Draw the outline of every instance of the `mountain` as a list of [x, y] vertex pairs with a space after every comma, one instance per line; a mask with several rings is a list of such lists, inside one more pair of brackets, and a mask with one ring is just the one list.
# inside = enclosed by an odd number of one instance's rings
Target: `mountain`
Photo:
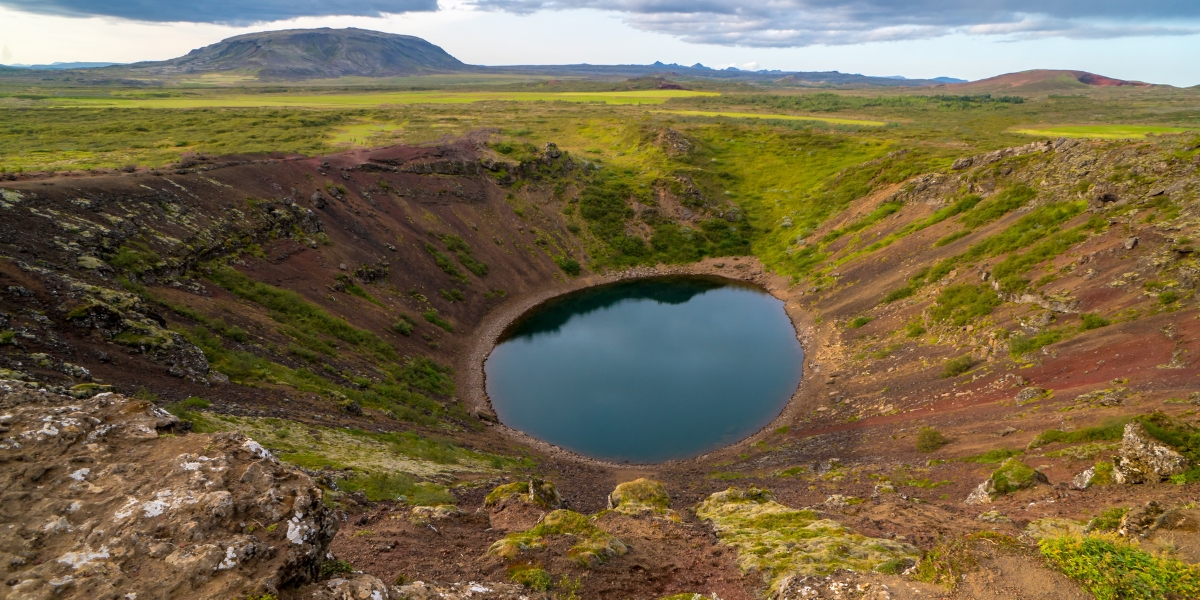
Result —
[[1153, 84], [1136, 81], [1128, 81], [1076, 70], [1051, 70], [1039, 69], [1006, 74], [968, 83], [947, 85], [954, 90], [972, 91], [1048, 92], [1053, 91], [1079, 90], [1097, 87], [1149, 87]]
[[231, 72], [255, 74], [262, 80], [287, 80], [343, 77], [347, 76], [380, 77], [459, 71], [469, 67], [439, 47], [417, 37], [350, 28], [344, 29], [321, 28], [274, 31], [241, 35], [193, 51], [184, 56], [166, 61], [137, 63], [124, 68], [134, 72], [163, 75]]
[[582, 64], [560, 65], [525, 65], [486, 67], [489, 72], [530, 75], [568, 76], [637, 78], [642, 77], [691, 78], [729, 80], [744, 82], [771, 83], [788, 86], [807, 87], [828, 87], [837, 86], [860, 87], [884, 86], [891, 87], [919, 87], [939, 84], [934, 80], [903, 79], [843, 73], [837, 71], [815, 72], [794, 72], [775, 70], [748, 71], [734, 68], [714, 69], [698, 63], [691, 66], [656, 62], [648, 65], [600, 65]]

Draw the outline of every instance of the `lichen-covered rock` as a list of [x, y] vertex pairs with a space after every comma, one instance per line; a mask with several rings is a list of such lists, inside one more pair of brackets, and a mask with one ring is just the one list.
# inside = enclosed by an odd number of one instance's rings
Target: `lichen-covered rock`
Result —
[[1094, 482], [1096, 474], [1096, 470], [1095, 467], [1090, 467], [1076, 475], [1072, 480], [1072, 487], [1079, 490], [1085, 490], [1092, 486]]
[[551, 597], [547, 594], [531, 591], [522, 586], [507, 583], [485, 582], [460, 582], [445, 584], [419, 581], [392, 588], [390, 600], [543, 600]]
[[965, 503], [971, 505], [990, 503], [997, 497], [1023, 489], [1031, 487], [1039, 483], [1049, 483], [1044, 474], [1030, 467], [1014, 456], [1003, 462], [997, 469], [966, 498]]
[[1119, 454], [1114, 459], [1113, 481], [1120, 484], [1128, 484], [1162, 481], [1170, 477], [1184, 472], [1190, 465], [1190, 461], [1168, 445], [1153, 438], [1141, 423], [1134, 421], [1125, 426]]
[[238, 598], [253, 593], [272, 593], [282, 587], [315, 579], [338, 524], [320, 501], [322, 492], [307, 475], [281, 464], [257, 442], [239, 434], [161, 436], [162, 431], [173, 431], [180, 421], [152, 404], [105, 392], [85, 400], [47, 393], [19, 382], [1, 381], [0, 412], [9, 429], [0, 440], [0, 463], [14, 466], [0, 472], [0, 515], [9, 526], [0, 530], [0, 568], [6, 569], [7, 598], [81, 597], [196, 598]]
[[1045, 397], [1049, 394], [1048, 390], [1041, 388], [1031, 386], [1029, 387], [1025, 387], [1016, 394], [1015, 399], [1018, 405], [1023, 405]]
[[869, 572], [896, 561], [913, 560], [921, 555], [914, 546], [892, 540], [869, 537], [854, 533], [835, 521], [820, 518], [814, 511], [792, 509], [777, 502], [770, 492], [758, 488], [730, 489], [712, 494], [696, 508], [697, 517], [711, 522], [721, 542], [737, 549], [739, 566], [745, 571], [761, 572], [773, 593], [791, 578], [826, 574], [841, 570]]
[[1047, 538], [1082, 535], [1085, 531], [1084, 525], [1073, 520], [1062, 518], [1049, 517], [1031, 521], [1025, 528], [1024, 533], [1036, 540]]
[[461, 509], [453, 505], [438, 505], [434, 506], [417, 506], [412, 508], [411, 512], [410, 521], [416, 524], [426, 524], [441, 520], [447, 519], [462, 514]]
[[609, 509], [626, 514], [637, 514], [646, 512], [665, 513], [669, 510], [670, 497], [664, 485], [660, 482], [644, 478], [619, 484], [608, 497]]
[[301, 597], [307, 600], [395, 600], [406, 597], [394, 594], [384, 582], [374, 576], [363, 574], [352, 575], [352, 576], [335, 578], [330, 580], [311, 585], [301, 591]]
[[991, 510], [980, 514], [977, 518], [981, 521], [994, 524], [1010, 524], [1013, 522], [1011, 518], [995, 510]]

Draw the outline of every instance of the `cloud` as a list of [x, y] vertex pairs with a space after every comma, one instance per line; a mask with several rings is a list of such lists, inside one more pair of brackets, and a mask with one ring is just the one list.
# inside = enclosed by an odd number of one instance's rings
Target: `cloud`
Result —
[[1104, 38], [1139, 36], [1190, 35], [1200, 33], [1200, 3], [1193, 0], [731, 0], [503, 0], [471, 0], [478, 8], [525, 14], [544, 10], [595, 9], [624, 14], [627, 24], [640, 30], [668, 34], [693, 43], [759, 47], [795, 47], [821, 44], [836, 45], [935, 38], [956, 33], [1022, 38], [1039, 37]]
[[189, 22], [243, 25], [312, 16], [333, 16], [337, 15], [377, 17], [387, 14], [438, 10], [437, 0], [164, 0], [0, 0], [0, 5], [25, 12], [65, 16], [103, 16], [149, 22]]

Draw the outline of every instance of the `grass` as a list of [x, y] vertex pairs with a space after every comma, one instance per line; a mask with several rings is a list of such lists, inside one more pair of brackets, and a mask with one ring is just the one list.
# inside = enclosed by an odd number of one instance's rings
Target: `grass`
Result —
[[1029, 449], [1034, 449], [1054, 443], [1073, 444], [1103, 441], [1116, 441], [1122, 438], [1125, 426], [1132, 418], [1119, 418], [1105, 421], [1099, 425], [1081, 428], [1073, 431], [1065, 431], [1054, 429], [1043, 431], [1030, 442]]
[[969, 355], [965, 355], [957, 358], [947, 360], [944, 365], [941, 375], [942, 378], [949, 378], [956, 377], [969, 371], [978, 364], [979, 360]]
[[349, 493], [363, 492], [368, 500], [373, 502], [388, 501], [399, 501], [414, 506], [430, 506], [455, 503], [455, 499], [444, 486], [427, 482], [417, 482], [412, 476], [402, 473], [377, 473], [352, 477], [339, 483], [339, 489]]
[[1200, 597], [1200, 568], [1171, 557], [1154, 555], [1142, 549], [1135, 543], [1114, 534], [1095, 534], [1084, 536], [1072, 536], [1041, 539], [1038, 549], [1050, 565], [1074, 580], [1100, 600], [1134, 599], [1189, 598]]
[[962, 458], [957, 460], [964, 462], [986, 464], [997, 464], [1001, 463], [1009, 458], [1022, 455], [1024, 451], [1016, 449], [1009, 449], [1002, 448], [990, 450], [982, 454]]
[[422, 317], [428, 322], [433, 324], [449, 333], [453, 333], [454, 327], [452, 323], [440, 316], [436, 310], [432, 309], [423, 313], [422, 312]]
[[1177, 134], [1195, 130], [1195, 128], [1147, 125], [1114, 125], [1066, 125], [1037, 127], [1013, 129], [1014, 133], [1044, 137], [1090, 138], [1095, 139], [1145, 139], [1148, 135]]
[[851, 125], [867, 127], [882, 127], [888, 123], [881, 121], [819, 116], [761, 113], [718, 111], [672, 110], [655, 110], [656, 113], [671, 115], [701, 117], [718, 117], [740, 119], [755, 119], [789, 121], [802, 121], [817, 122], [841, 125]]
[[980, 319], [989, 315], [1002, 302], [993, 290], [985, 286], [965, 284], [947, 286], [937, 297], [936, 304], [930, 311], [930, 315], [935, 321], [947, 323], [957, 326], [962, 326], [976, 322]]

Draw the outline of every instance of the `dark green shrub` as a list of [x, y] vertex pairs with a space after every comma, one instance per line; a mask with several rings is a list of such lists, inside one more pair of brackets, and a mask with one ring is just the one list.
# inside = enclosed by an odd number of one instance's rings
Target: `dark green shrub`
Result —
[[1179, 298], [1179, 294], [1173, 290], [1167, 290], [1159, 293], [1158, 298], [1159, 302], [1163, 305], [1168, 305], [1176, 302]]
[[945, 364], [941, 377], [946, 378], [956, 377], [968, 371], [978, 363], [976, 359], [969, 355], [965, 355], [957, 358], [948, 360]]
[[906, 298], [910, 297], [915, 294], [915, 290], [910, 284], [901, 288], [889, 292], [881, 302], [885, 304], [894, 302]]
[[1081, 315], [1082, 325], [1084, 330], [1092, 330], [1110, 325], [1110, 321], [1102, 317], [1096, 313], [1083, 313]]
[[404, 314], [400, 315], [400, 320], [393, 324], [392, 328], [395, 332], [405, 336], [411, 336], [416, 322], [410, 317]]
[[935, 428], [931, 427], [922, 427], [918, 433], [916, 443], [916, 447], [918, 451], [926, 453], [934, 452], [952, 441]]
[[860, 328], [871, 322], [873, 319], [873, 317], [867, 316], [859, 316], [849, 322], [847, 326], [852, 329]]
[[563, 256], [555, 259], [555, 261], [562, 270], [570, 276], [573, 277], [580, 275], [582, 269], [580, 263], [576, 260], [569, 257]]

